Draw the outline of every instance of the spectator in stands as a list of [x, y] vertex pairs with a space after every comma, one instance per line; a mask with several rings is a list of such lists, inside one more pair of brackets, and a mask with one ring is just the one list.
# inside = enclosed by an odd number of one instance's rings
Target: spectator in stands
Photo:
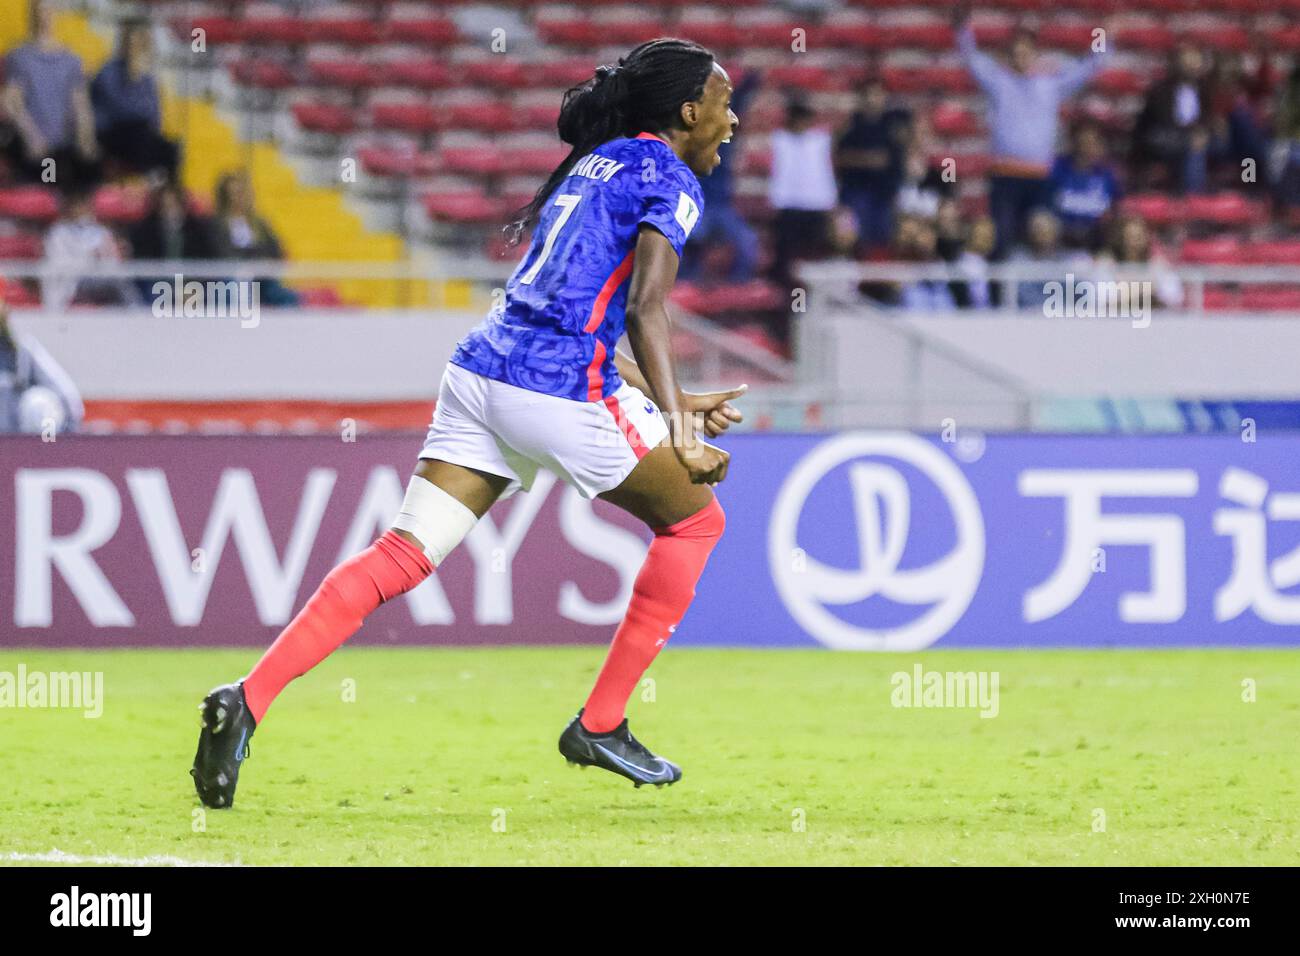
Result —
[[1054, 73], [1038, 70], [1035, 37], [1024, 29], [1016, 32], [1012, 42], [1009, 65], [1005, 66], [977, 49], [974, 33], [969, 21], [969, 5], [960, 3], [955, 14], [957, 43], [961, 56], [988, 99], [988, 120], [993, 158], [990, 170], [989, 194], [990, 210], [997, 225], [1000, 256], [1020, 241], [1028, 211], [1048, 204], [1048, 176], [1056, 150], [1059, 111], [1063, 102], [1084, 86], [1113, 54], [1113, 38], [1108, 34], [1104, 52], [1087, 54]]
[[1066, 282], [1066, 273], [1075, 268], [1086, 269], [1091, 263], [1090, 257], [1083, 253], [1066, 251], [1061, 244], [1062, 225], [1059, 219], [1049, 210], [1041, 208], [1030, 212], [1024, 244], [1013, 251], [1008, 262], [1039, 266], [1048, 265], [1061, 267], [1059, 277], [1040, 275], [1034, 278], [1027, 278], [1017, 283], [1015, 291], [1016, 307], [1026, 310], [1042, 310], [1050, 294], [1048, 284], [1055, 281]]
[[770, 204], [776, 212], [774, 280], [788, 288], [794, 286], [793, 264], [798, 259], [813, 259], [825, 256], [829, 241], [830, 216], [837, 203], [838, 191], [833, 168], [833, 146], [829, 130], [815, 125], [814, 111], [803, 98], [794, 97], [787, 102], [784, 126], [771, 134], [772, 168], [769, 189]]
[[106, 156], [122, 165], [126, 170], [169, 178], [175, 178], [179, 156], [177, 144], [163, 136], [161, 129], [161, 109], [156, 81], [152, 71], [152, 29], [146, 20], [126, 23], [120, 32], [117, 55], [103, 66], [91, 85], [91, 98], [98, 139]]
[[18, 134], [11, 142], [8, 158], [17, 175], [24, 180], [51, 183], [64, 190], [82, 190], [99, 182], [101, 175], [98, 144], [95, 139], [93, 118], [80, 58], [57, 43], [53, 33], [53, 14], [47, 0], [38, 0], [32, 6], [32, 32], [30, 41], [14, 49], [6, 58], [3, 106]]
[[[1268, 145], [1261, 118], [1256, 111], [1254, 91], [1260, 77], [1248, 78], [1239, 54], [1221, 52], [1214, 56], [1207, 83], [1211, 166], [1217, 161], [1223, 164], [1223, 181], [1226, 186], [1241, 188], [1244, 184], [1242, 160], [1254, 160], [1258, 172], [1268, 153]], [[1252, 182], [1263, 181], [1261, 175]]]
[[[732, 257], [727, 279], [733, 283], [751, 280], [756, 272], [760, 248], [757, 234], [734, 205], [733, 146], [727, 145], [720, 153], [721, 162], [710, 175], [701, 179], [701, 190], [704, 201], [702, 214], [689, 242], [690, 253], [682, 258], [682, 278], [693, 279], [699, 275], [700, 254], [707, 245], [722, 244], [730, 247]], [[761, 83], [761, 72], [751, 69], [741, 78], [732, 95], [730, 109], [741, 119]]]
[[1188, 43], [1181, 43], [1172, 54], [1167, 75], [1151, 87], [1134, 125], [1132, 155], [1150, 186], [1158, 185], [1158, 177], [1181, 193], [1200, 193], [1205, 191], [1208, 183], [1208, 158], [1211, 142], [1209, 98], [1204, 78], [1204, 61], [1199, 49]]
[[987, 279], [988, 257], [992, 252], [995, 235], [991, 218], [985, 217], [968, 227], [963, 221], [959, 203], [953, 198], [946, 198], [940, 203], [934, 223], [936, 238], [935, 247], [938, 259], [955, 267], [964, 277], [948, 282], [949, 292], [957, 308], [989, 308], [991, 296]]
[[897, 215], [917, 216], [923, 219], [932, 219], [937, 216], [942, 200], [955, 194], [954, 184], [944, 182], [940, 171], [930, 164], [920, 145], [912, 145], [907, 150], [903, 166], [903, 174], [895, 198], [895, 210]]
[[993, 308], [999, 300], [997, 287], [988, 280], [990, 260], [996, 248], [996, 228], [992, 217], [986, 215], [978, 218], [968, 228], [964, 247], [954, 261], [964, 280], [954, 284], [954, 299], [960, 308], [977, 309]]
[[0, 278], [0, 433], [61, 433], [76, 430], [84, 416], [84, 407], [78, 390], [72, 380], [34, 336], [14, 331], [10, 325], [4, 280]]
[[893, 207], [903, 176], [903, 167], [912, 118], [908, 109], [889, 106], [887, 90], [882, 80], [873, 77], [863, 88], [858, 105], [836, 145], [835, 162], [840, 178], [842, 203], [854, 212], [862, 244], [874, 247], [888, 242], [892, 232]]
[[1159, 307], [1178, 308], [1184, 303], [1184, 293], [1180, 280], [1162, 253], [1157, 249], [1145, 220], [1138, 215], [1122, 215], [1114, 221], [1108, 245], [1098, 257], [1101, 276], [1112, 274], [1115, 268], [1121, 266], [1146, 266], [1144, 273], [1151, 284], [1153, 304]]
[[1115, 170], [1106, 157], [1105, 142], [1098, 124], [1085, 121], [1074, 129], [1072, 151], [1057, 158], [1050, 176], [1051, 208], [1062, 223], [1063, 243], [1066, 247], [1096, 251], [1102, 243], [1105, 227], [1121, 195], [1121, 187]]
[[[936, 279], [928, 279], [902, 283], [899, 292], [898, 307], [906, 311], [952, 311], [958, 307], [949, 282]], [[940, 262], [938, 247], [938, 232], [935, 224], [927, 219], [918, 219], [916, 227], [908, 232], [908, 247], [902, 250], [906, 260], [922, 264], [936, 264]]]
[[1296, 62], [1286, 81], [1279, 87], [1274, 118], [1274, 140], [1271, 167], [1276, 198], [1283, 207], [1300, 205], [1300, 62]]
[[[131, 228], [128, 236], [133, 258], [145, 260], [215, 259], [211, 224], [207, 219], [192, 212], [183, 189], [177, 182], [167, 180], [153, 191], [147, 214]], [[145, 297], [149, 296], [156, 279], [141, 279], [136, 281]]]
[[[284, 255], [279, 240], [269, 224], [254, 212], [251, 183], [244, 172], [232, 172], [223, 176], [218, 183], [216, 191], [216, 207], [212, 233], [213, 250], [217, 258], [238, 260], [283, 259]], [[299, 296], [274, 278], [259, 278], [260, 303], [270, 306], [291, 306], [298, 304]]]
[[110, 229], [98, 221], [90, 193], [82, 190], [65, 193], [60, 217], [50, 228], [45, 237], [45, 260], [53, 269], [53, 274], [44, 283], [43, 300], [46, 305], [57, 310], [72, 304], [103, 305], [129, 305], [139, 302], [132, 286], [121, 279], [97, 276], [79, 276], [80, 267], [88, 264], [121, 262], [122, 256], [117, 241]]
[[[936, 279], [893, 282], [876, 282], [864, 283], [861, 290], [865, 295], [883, 305], [909, 311], [949, 311], [957, 307], [948, 282]], [[929, 219], [901, 211], [895, 218], [895, 229], [888, 256], [891, 261], [930, 265], [938, 263], [938, 234], [935, 226]]]

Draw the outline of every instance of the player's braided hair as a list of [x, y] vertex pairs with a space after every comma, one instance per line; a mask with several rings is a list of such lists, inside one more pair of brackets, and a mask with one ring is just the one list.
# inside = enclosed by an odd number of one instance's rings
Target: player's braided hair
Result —
[[714, 63], [712, 52], [694, 42], [672, 38], [660, 38], [640, 44], [619, 60], [617, 66], [600, 65], [592, 78], [565, 91], [557, 126], [561, 140], [573, 148], [507, 229], [514, 243], [535, 220], [549, 196], [578, 160], [611, 139], [644, 131], [660, 132], [677, 124], [682, 103], [700, 99]]

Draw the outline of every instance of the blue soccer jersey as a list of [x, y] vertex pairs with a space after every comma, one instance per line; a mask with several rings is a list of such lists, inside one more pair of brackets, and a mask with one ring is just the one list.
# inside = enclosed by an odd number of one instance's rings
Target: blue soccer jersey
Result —
[[679, 257], [703, 207], [699, 181], [662, 138], [645, 133], [636, 137], [611, 140], [578, 161], [545, 202], [527, 252], [507, 284], [505, 301], [459, 343], [450, 361], [477, 374], [534, 391], [580, 401], [602, 401], [622, 384], [614, 362], [615, 347], [624, 332], [626, 301], [639, 227], [644, 222], [666, 235]]

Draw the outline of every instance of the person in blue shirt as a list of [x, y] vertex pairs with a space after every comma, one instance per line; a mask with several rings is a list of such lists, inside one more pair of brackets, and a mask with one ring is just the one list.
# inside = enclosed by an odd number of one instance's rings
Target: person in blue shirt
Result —
[[[341, 645], [379, 605], [424, 581], [498, 499], [531, 485], [540, 467], [553, 471], [589, 498], [600, 497], [647, 523], [654, 534], [625, 613], [591, 695], [560, 736], [559, 750], [571, 764], [599, 766], [641, 785], [670, 785], [682, 777], [679, 766], [655, 755], [631, 735], [624, 710], [629, 696], [690, 605], [699, 578], [726, 522], [712, 489], [728, 474], [728, 452], [703, 441], [742, 419], [731, 403], [746, 387], [705, 394], [683, 392], [675, 374], [667, 299], [676, 277], [680, 255], [702, 212], [699, 180], [720, 165], [719, 149], [737, 128], [729, 76], [708, 50], [690, 41], [667, 38], [646, 42], [564, 95], [557, 132], [572, 149], [520, 214], [516, 233], [534, 227], [528, 250], [507, 284], [503, 304], [461, 341], [444, 372], [433, 422], [397, 518], [373, 546], [337, 566], [244, 680], [213, 689], [202, 705], [203, 726], [192, 772], [200, 799], [209, 807], [230, 807], [248, 740], [278, 692]], [[624, 356], [615, 346], [626, 331], [634, 357]]]
[[151, 27], [147, 21], [132, 21], [123, 25], [119, 38], [117, 55], [104, 65], [91, 84], [90, 93], [97, 137], [104, 154], [130, 172], [159, 173], [174, 180], [179, 162], [179, 151], [177, 143], [165, 137], [161, 129], [161, 109], [156, 81], [152, 69], [152, 44]]
[[1095, 123], [1085, 122], [1075, 128], [1072, 151], [1055, 159], [1049, 178], [1049, 191], [1051, 206], [1062, 226], [1062, 245], [1068, 248], [1095, 250], [1102, 244], [1105, 230], [1123, 193], [1115, 170], [1107, 159], [1105, 143], [1100, 129]]

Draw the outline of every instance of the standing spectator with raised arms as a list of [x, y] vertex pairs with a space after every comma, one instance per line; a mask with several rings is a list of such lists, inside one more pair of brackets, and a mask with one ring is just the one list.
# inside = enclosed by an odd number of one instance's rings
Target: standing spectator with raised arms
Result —
[[1024, 29], [1018, 30], [1013, 38], [1007, 66], [979, 50], [969, 20], [970, 4], [962, 1], [953, 12], [957, 46], [966, 65], [988, 99], [988, 124], [993, 162], [990, 171], [989, 209], [996, 223], [999, 257], [1022, 239], [1027, 213], [1036, 207], [1048, 205], [1047, 189], [1049, 172], [1055, 157], [1060, 106], [1100, 70], [1112, 53], [1113, 39], [1107, 30], [1103, 51], [1086, 55], [1053, 72], [1040, 69], [1034, 34]]

